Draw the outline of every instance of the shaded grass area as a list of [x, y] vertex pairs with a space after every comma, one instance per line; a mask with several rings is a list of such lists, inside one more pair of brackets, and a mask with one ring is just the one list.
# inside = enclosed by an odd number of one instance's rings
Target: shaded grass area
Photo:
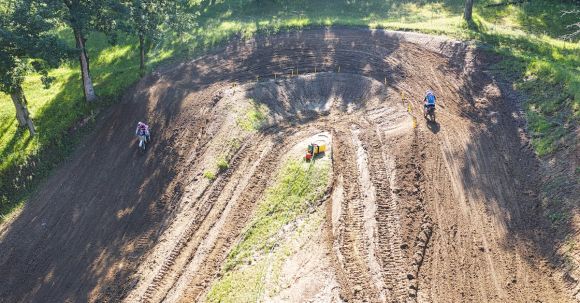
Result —
[[[9, 96], [0, 94], [0, 221], [23, 203], [28, 195], [44, 177], [70, 154], [84, 135], [91, 131], [96, 117], [101, 110], [118, 101], [122, 92], [139, 78], [139, 53], [137, 41], [130, 37], [122, 37], [123, 44], [110, 45], [106, 36], [99, 33], [93, 33], [88, 36], [88, 42], [91, 73], [96, 92], [99, 96], [99, 102], [90, 104], [84, 101], [79, 67], [76, 60], [71, 60], [59, 68], [50, 71], [49, 75], [55, 79], [50, 88], [44, 89], [39, 75], [31, 75], [26, 78], [23, 86], [38, 133], [36, 137], [31, 137], [28, 132], [17, 127], [14, 108]], [[150, 67], [169, 57], [170, 53], [164, 50], [151, 60]], [[66, 38], [69, 43], [73, 44], [72, 35], [68, 30], [62, 30], [59, 34]]]
[[[304, 215], [309, 207], [315, 207], [314, 203], [321, 199], [328, 184], [330, 166], [328, 161], [322, 161], [307, 163], [295, 160], [289, 160], [282, 168], [273, 186], [268, 189], [263, 199], [260, 203], [254, 219], [244, 231], [240, 241], [229, 254], [222, 270], [224, 274], [220, 279], [212, 285], [207, 298], [209, 302], [257, 302], [264, 291], [264, 278], [268, 269], [282, 262], [288, 253], [288, 248], [282, 245], [288, 238], [289, 232], [285, 228], [296, 221], [298, 217]], [[268, 256], [274, 249], [278, 253], [273, 256]], [[318, 223], [323, 219], [319, 218]]]
[[[514, 86], [526, 92], [529, 98], [524, 104], [533, 138], [533, 145], [540, 156], [547, 155], [574, 142], [574, 134], [580, 118], [580, 47], [577, 40], [565, 42], [557, 38], [566, 32], [565, 25], [575, 22], [576, 15], [561, 16], [561, 11], [579, 8], [574, 1], [533, 0], [522, 4], [487, 8], [487, 4], [501, 2], [497, 0], [477, 1], [474, 9], [475, 21], [470, 27], [461, 20], [464, 0], [423, 1], [377, 0], [339, 0], [330, 2], [322, 0], [213, 0], [209, 1], [193, 0], [187, 13], [194, 16], [195, 26], [186, 32], [178, 32], [174, 28], [166, 29], [162, 40], [152, 48], [148, 69], [170, 58], [193, 57], [234, 37], [249, 37], [258, 33], [269, 34], [312, 26], [341, 25], [416, 31], [438, 34], [479, 41], [505, 58], [494, 69], [513, 80]], [[49, 90], [43, 89], [39, 77], [33, 75], [26, 78], [24, 89], [39, 135], [34, 138], [16, 127], [15, 113], [10, 98], [0, 93], [0, 216], [5, 215], [25, 199], [30, 190], [71, 152], [100, 109], [118, 100], [121, 92], [139, 77], [138, 43], [134, 38], [121, 36], [117, 45], [112, 46], [103, 34], [94, 33], [89, 35], [87, 45], [91, 61], [91, 71], [100, 103], [89, 105], [83, 101], [78, 62], [74, 60], [49, 74], [57, 79]], [[60, 34], [73, 44], [72, 34], [64, 29]], [[259, 120], [259, 116], [251, 116], [250, 120]]]

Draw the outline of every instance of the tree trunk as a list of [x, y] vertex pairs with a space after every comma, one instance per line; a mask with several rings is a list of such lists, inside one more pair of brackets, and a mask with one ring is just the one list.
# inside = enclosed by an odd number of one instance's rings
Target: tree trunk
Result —
[[145, 64], [146, 58], [144, 38], [142, 34], [139, 35], [140, 54], [140, 74], [142, 77], [145, 73]]
[[16, 116], [20, 127], [28, 127], [31, 136], [34, 136], [36, 133], [34, 125], [27, 107], [27, 102], [22, 88], [19, 86], [10, 94], [16, 109]]
[[82, 80], [83, 80], [83, 90], [85, 97], [86, 101], [89, 102], [96, 101], [97, 98], [94, 89], [89, 70], [89, 63], [88, 58], [85, 47], [85, 40], [80, 30], [74, 30], [76, 45], [80, 50], [79, 58], [80, 60]]
[[464, 15], [464, 19], [469, 22], [473, 21], [472, 20], [472, 11], [474, 0], [466, 0], [465, 4]]

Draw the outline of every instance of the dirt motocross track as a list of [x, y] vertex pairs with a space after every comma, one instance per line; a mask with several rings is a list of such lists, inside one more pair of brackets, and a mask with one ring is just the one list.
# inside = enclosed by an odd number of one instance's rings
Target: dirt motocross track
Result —
[[[327, 208], [321, 249], [330, 266], [326, 269], [336, 282], [336, 296], [301, 296], [293, 301], [406, 302], [566, 302], [574, 300], [555, 268], [551, 241], [537, 210], [537, 163], [522, 131], [522, 121], [509, 86], [495, 81], [486, 68], [499, 59], [460, 42], [420, 34], [333, 28], [306, 30], [234, 43], [196, 60], [164, 68], [138, 83], [97, 125], [98, 131], [44, 184], [15, 219], [0, 230], [0, 302], [70, 302], [105, 301], [148, 302], [202, 301], [227, 255], [240, 236], [291, 147], [320, 132], [332, 133], [332, 188], [323, 205]], [[257, 105], [268, 107], [266, 126], [255, 132], [243, 131], [238, 125], [243, 113]], [[145, 154], [138, 154], [132, 130], [137, 121], [146, 119], [150, 123], [154, 140]], [[426, 123], [420, 112], [422, 94], [431, 87], [438, 96], [437, 123]], [[212, 182], [202, 176], [223, 152], [231, 154], [230, 166]]]

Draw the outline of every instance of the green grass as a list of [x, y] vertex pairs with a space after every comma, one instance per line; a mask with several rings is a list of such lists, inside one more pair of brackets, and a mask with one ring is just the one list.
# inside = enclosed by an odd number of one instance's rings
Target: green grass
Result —
[[[557, 38], [566, 32], [565, 25], [573, 22], [577, 16], [571, 15], [561, 17], [561, 11], [575, 8], [573, 2], [536, 0], [521, 4], [486, 9], [485, 4], [499, 1], [485, 0], [477, 1], [474, 10], [475, 26], [467, 27], [461, 18], [464, 0], [424, 1], [405, 1], [383, 0], [371, 1], [341, 0], [333, 1], [331, 6], [327, 0], [278, 1], [274, 0], [217, 0], [213, 1], [193, 1], [191, 13], [200, 11], [193, 29], [185, 33], [177, 33], [168, 28], [160, 45], [155, 46], [150, 56], [149, 69], [170, 58], [191, 57], [224, 43], [233, 36], [249, 37], [259, 32], [267, 34], [313, 26], [341, 25], [416, 31], [439, 34], [478, 41], [490, 50], [503, 55], [505, 59], [495, 67], [497, 71], [513, 79], [515, 87], [525, 92], [529, 97], [524, 105], [533, 139], [532, 143], [540, 156], [548, 155], [574, 142], [574, 133], [580, 118], [580, 48], [578, 41], [566, 42]], [[57, 165], [73, 150], [83, 133], [91, 129], [91, 118], [81, 131], [70, 132], [80, 122], [117, 100], [121, 92], [139, 78], [137, 39], [122, 36], [119, 44], [111, 47], [103, 34], [90, 34], [87, 44], [91, 61], [91, 70], [97, 93], [103, 100], [100, 104], [90, 105], [83, 103], [78, 62], [74, 60], [49, 74], [57, 79], [50, 89], [44, 90], [37, 75], [26, 77], [24, 89], [39, 135], [31, 139], [27, 132], [17, 129], [12, 102], [8, 96], [0, 94], [0, 217], [8, 213], [26, 198], [27, 194]], [[262, 112], [254, 107], [248, 114], [243, 126], [248, 130], [259, 130]], [[60, 34], [72, 43], [71, 31], [63, 30]]]
[[208, 179], [212, 181], [216, 179], [217, 177], [215, 173], [211, 171], [204, 171], [203, 176]]
[[240, 128], [246, 131], [252, 132], [260, 129], [263, 125], [266, 120], [267, 114], [268, 114], [268, 110], [267, 106], [263, 104], [259, 104], [253, 100], [250, 100], [251, 106], [242, 116], [237, 119], [237, 123]]
[[[277, 177], [274, 185], [267, 190], [265, 196], [259, 204], [253, 220], [244, 231], [240, 241], [229, 254], [223, 268], [224, 276], [214, 284], [208, 294], [208, 302], [257, 302], [263, 291], [263, 279], [268, 265], [272, 263], [273, 259], [264, 257], [276, 247], [280, 246], [288, 236], [282, 229], [305, 213], [309, 207], [314, 207], [313, 203], [321, 199], [328, 182], [329, 172], [329, 161], [320, 161], [310, 164], [296, 160], [289, 160], [283, 167]], [[287, 249], [282, 249], [276, 259], [278, 263], [288, 254]]]
[[220, 156], [216, 162], [216, 165], [218, 169], [218, 171], [225, 171], [228, 167], [229, 169], [229, 165], [227, 157], [224, 155]]
[[225, 264], [225, 271], [233, 269], [237, 266], [246, 262], [254, 252], [264, 252], [269, 250], [275, 245], [277, 240], [275, 236], [283, 226], [294, 220], [312, 203], [320, 198], [328, 180], [329, 168], [325, 161], [320, 161], [315, 164], [305, 164], [301, 161], [290, 160], [282, 169], [277, 179], [277, 183], [267, 191], [264, 200], [260, 204], [253, 221], [245, 232], [240, 243], [230, 253]]

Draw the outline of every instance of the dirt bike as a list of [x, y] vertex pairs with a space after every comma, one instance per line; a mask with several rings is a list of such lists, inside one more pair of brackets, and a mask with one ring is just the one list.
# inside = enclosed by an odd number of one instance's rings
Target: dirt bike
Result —
[[138, 136], [139, 140], [139, 148], [141, 152], [145, 152], [146, 148], [146, 145], [147, 139], [145, 135], [140, 135]]
[[138, 147], [141, 152], [145, 152], [146, 150], [146, 144], [150, 142], [151, 140], [150, 134], [148, 135], [142, 134], [144, 135], [138, 135], [139, 143]]
[[433, 105], [429, 105], [424, 108], [424, 116], [428, 121], [435, 122], [435, 106]]

